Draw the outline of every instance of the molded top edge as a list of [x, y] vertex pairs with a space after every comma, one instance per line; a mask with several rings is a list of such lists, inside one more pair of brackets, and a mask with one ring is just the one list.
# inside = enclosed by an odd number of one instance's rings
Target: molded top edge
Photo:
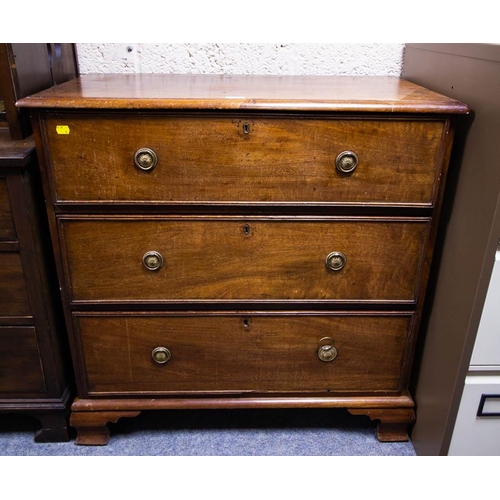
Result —
[[188, 75], [166, 74], [88, 74], [24, 98], [17, 102], [17, 107], [34, 108], [84, 109], [158, 109], [299, 111], [386, 112], [460, 114], [469, 113], [469, 108], [463, 103], [397, 77], [305, 76], [243, 75]]

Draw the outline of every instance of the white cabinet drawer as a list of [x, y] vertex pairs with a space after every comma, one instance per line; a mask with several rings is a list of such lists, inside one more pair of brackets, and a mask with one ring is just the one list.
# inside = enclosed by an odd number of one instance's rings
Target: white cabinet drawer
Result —
[[472, 375], [467, 377], [456, 421], [448, 455], [463, 456], [500, 456], [500, 375], [490, 376], [480, 376]]
[[485, 368], [489, 368], [493, 366], [500, 366], [500, 251], [497, 251], [493, 270], [484, 306], [478, 331], [470, 364], [472, 369]]

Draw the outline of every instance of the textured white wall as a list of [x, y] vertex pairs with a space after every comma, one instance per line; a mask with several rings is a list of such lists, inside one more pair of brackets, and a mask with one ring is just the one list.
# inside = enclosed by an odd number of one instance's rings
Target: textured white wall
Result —
[[127, 44], [105, 43], [76, 43], [79, 65], [81, 74], [94, 73], [178, 73], [303, 75], [308, 74], [341, 75], [400, 76], [402, 71], [404, 44], [375, 43], [363, 44], [329, 44], [285, 43], [281, 44], [263, 43], [183, 43], [171, 44], [133, 43]]

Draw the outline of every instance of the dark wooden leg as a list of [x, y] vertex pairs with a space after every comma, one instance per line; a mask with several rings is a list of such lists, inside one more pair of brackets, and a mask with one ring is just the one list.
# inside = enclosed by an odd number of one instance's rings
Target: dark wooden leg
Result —
[[107, 423], [116, 423], [121, 417], [135, 417], [139, 415], [141, 411], [99, 411], [77, 412], [73, 411], [70, 418], [70, 425], [77, 430], [76, 444], [81, 445], [104, 445], [108, 444], [110, 437], [110, 432]]
[[31, 415], [38, 419], [41, 424], [41, 429], [37, 431], [34, 437], [34, 441], [38, 443], [63, 442], [69, 441], [68, 416], [68, 410], [41, 410], [43, 411], [32, 412]]
[[394, 442], [409, 441], [408, 429], [415, 422], [415, 411], [411, 408], [380, 409], [364, 408], [351, 408], [347, 410], [354, 415], [366, 415], [373, 420], [379, 420], [377, 431], [377, 437], [380, 442]]

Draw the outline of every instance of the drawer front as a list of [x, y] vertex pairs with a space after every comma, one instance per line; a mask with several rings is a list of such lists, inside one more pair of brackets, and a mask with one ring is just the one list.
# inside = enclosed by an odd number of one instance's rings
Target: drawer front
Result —
[[481, 368], [486, 369], [493, 367], [500, 370], [500, 314], [498, 306], [500, 303], [500, 251], [496, 251], [495, 261], [490, 280], [488, 290], [485, 301], [470, 363], [476, 370]]
[[[105, 115], [49, 115], [46, 121], [46, 131], [57, 201], [139, 201], [192, 203], [215, 202], [296, 202], [358, 204], [406, 204], [431, 205], [434, 200], [440, 149], [444, 127], [444, 121], [398, 120], [367, 120], [291, 118], [270, 118], [197, 116]], [[153, 170], [143, 171], [134, 164], [134, 154], [143, 147], [153, 150], [157, 157], [157, 165]], [[336, 157], [344, 151], [354, 151], [360, 163], [350, 175], [336, 169]]]
[[19, 253], [0, 252], [0, 316], [17, 316], [30, 315], [31, 313], [21, 260]]
[[18, 397], [20, 393], [34, 393], [45, 392], [45, 386], [36, 336], [34, 327], [0, 327], [0, 398], [8, 397], [11, 392], [13, 397]]
[[466, 378], [450, 444], [448, 455], [453, 456], [500, 456], [500, 376], [497, 371], [495, 375], [470, 375]]
[[16, 234], [12, 214], [10, 203], [8, 195], [7, 186], [5, 179], [0, 179], [0, 241], [16, 241]]
[[[117, 217], [105, 219], [62, 219], [61, 224], [64, 251], [72, 296], [75, 301], [116, 301], [139, 300], [152, 301], [185, 300], [296, 300], [411, 301], [415, 300], [429, 224], [428, 220], [406, 221], [390, 219], [367, 221], [326, 219], [303, 221], [296, 219], [277, 220], [201, 218], [153, 219], [141, 221]], [[163, 263], [158, 270], [149, 270], [143, 262], [151, 252], [158, 252]], [[333, 256], [333, 264], [345, 257], [344, 266], [338, 270], [330, 270], [326, 264], [328, 256]]]
[[[202, 314], [190, 316], [156, 316], [151, 312], [149, 315], [78, 315], [74, 318], [82, 348], [85, 377], [89, 394], [176, 392], [182, 393], [203, 392], [292, 392], [309, 391], [370, 392], [399, 390], [405, 347], [412, 316], [299, 315], [295, 314], [259, 315]], [[332, 344], [337, 356], [331, 361], [321, 361], [318, 355], [319, 348], [332, 352]], [[161, 361], [170, 358], [165, 364], [153, 360], [154, 350], [162, 353], [157, 357]]]

